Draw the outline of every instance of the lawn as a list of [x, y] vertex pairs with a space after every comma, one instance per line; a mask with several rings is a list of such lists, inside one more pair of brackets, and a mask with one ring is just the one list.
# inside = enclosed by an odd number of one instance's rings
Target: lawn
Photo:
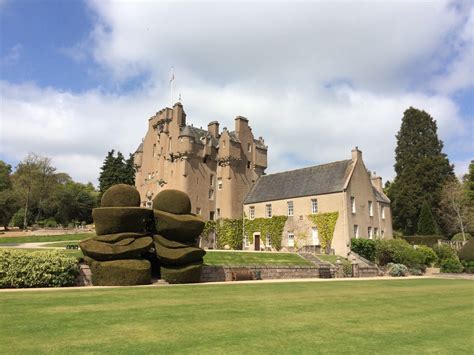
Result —
[[205, 265], [240, 265], [244, 266], [255, 265], [268, 265], [289, 266], [293, 266], [314, 265], [297, 254], [291, 253], [254, 252], [208, 251], [207, 252], [204, 258]]
[[94, 233], [80, 233], [76, 234], [51, 235], [37, 236], [15, 237], [0, 237], [0, 244], [21, 243], [32, 243], [43, 242], [66, 241], [77, 241], [89, 238], [95, 235]]
[[418, 354], [427, 353], [450, 354], [468, 354], [474, 348], [474, 285], [473, 281], [431, 279], [391, 281], [352, 281], [289, 283], [211, 285], [68, 290], [0, 292], [0, 353], [109, 353], [113, 354], [182, 353], [222, 354], [243, 353], [301, 353]]

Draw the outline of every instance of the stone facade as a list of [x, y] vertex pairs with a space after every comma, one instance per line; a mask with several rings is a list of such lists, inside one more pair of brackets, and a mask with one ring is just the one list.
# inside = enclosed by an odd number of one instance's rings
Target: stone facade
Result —
[[[290, 173], [289, 178], [268, 175], [262, 178], [256, 185], [245, 202], [244, 211], [248, 218], [266, 218], [271, 208], [271, 215], [279, 215], [288, 216], [282, 238], [282, 249], [292, 251], [308, 246], [316, 246], [320, 244], [318, 232], [308, 216], [314, 213], [338, 212], [339, 216], [337, 220], [331, 247], [337, 255], [345, 256], [350, 250], [350, 241], [352, 237], [363, 238], [382, 238], [389, 239], [393, 238], [392, 221], [390, 206], [390, 200], [383, 194], [381, 178], [369, 173], [362, 159], [362, 152], [356, 148], [352, 152], [351, 160], [342, 161], [311, 168], [279, 174]], [[301, 195], [305, 193], [297, 184], [298, 176], [305, 174], [303, 181], [313, 178], [312, 184], [318, 184], [318, 177], [310, 176], [312, 172], [321, 175], [319, 183], [327, 188], [316, 188], [317, 194]], [[259, 250], [273, 249], [268, 245], [266, 236], [259, 235]], [[255, 250], [255, 235], [251, 245], [247, 241], [252, 238], [245, 238], [244, 249]], [[267, 192], [264, 179], [274, 180]], [[284, 198], [267, 199], [267, 196], [278, 198], [278, 194], [284, 194]], [[312, 187], [308, 186], [306, 190], [311, 191]], [[292, 197], [292, 190], [296, 191]], [[289, 203], [292, 207], [290, 212]]]
[[206, 220], [214, 220], [220, 218], [241, 218], [244, 199], [255, 182], [264, 172], [267, 166], [267, 148], [262, 137], [255, 139], [247, 119], [241, 116], [235, 117], [235, 131], [230, 131], [225, 128], [220, 133], [218, 121], [209, 122], [207, 131], [187, 124], [185, 112], [181, 103], [177, 103], [171, 108], [163, 108], [148, 120], [148, 130], [134, 156], [135, 165], [137, 169], [136, 178], [136, 187], [140, 193], [143, 206], [151, 206], [151, 201], [156, 194], [165, 189], [176, 189], [186, 192], [190, 197], [194, 213], [200, 215]]

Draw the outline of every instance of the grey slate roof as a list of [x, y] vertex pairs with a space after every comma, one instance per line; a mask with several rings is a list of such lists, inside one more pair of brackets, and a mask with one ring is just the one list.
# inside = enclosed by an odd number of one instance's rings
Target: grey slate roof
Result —
[[236, 132], [234, 131], [229, 131], [228, 133], [231, 141], [238, 143], [241, 143], [240, 139], [238, 137]]
[[383, 193], [379, 192], [374, 186], [373, 189], [373, 190], [376, 197], [376, 200], [380, 202], [389, 203], [391, 202], [389, 198]]
[[344, 160], [336, 162], [285, 172], [267, 175], [260, 177], [253, 188], [246, 197], [245, 204], [285, 199], [306, 196], [324, 194], [342, 191], [346, 180], [350, 172], [352, 164], [352, 160]]
[[204, 143], [201, 140], [202, 137], [206, 137], [211, 138], [212, 146], [217, 147], [218, 143], [217, 139], [212, 136], [208, 131], [191, 126], [188, 125], [180, 129], [180, 133], [179, 136], [188, 136], [194, 138], [195, 143], [202, 144]]

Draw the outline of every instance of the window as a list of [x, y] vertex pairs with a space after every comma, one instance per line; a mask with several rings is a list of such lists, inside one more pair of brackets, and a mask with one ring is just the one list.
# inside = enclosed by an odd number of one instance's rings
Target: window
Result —
[[249, 217], [250, 219], [254, 219], [255, 217], [255, 208], [254, 206], [250, 206], [249, 209]]
[[247, 151], [250, 153], [252, 150], [252, 146], [249, 142], [247, 146]]
[[210, 221], [214, 221], [215, 217], [215, 213], [216, 212], [212, 211], [210, 213], [210, 219], [209, 217]]
[[214, 198], [214, 191], [215, 190], [211, 189], [209, 191], [209, 200], [213, 200]]
[[352, 213], [356, 213], [356, 208], [355, 197], [351, 197], [350, 199], [351, 203], [351, 211]]
[[314, 214], [318, 213], [318, 203], [317, 199], [312, 199], [311, 202], [311, 213]]
[[293, 216], [294, 214], [294, 210], [293, 201], [288, 201], [287, 204], [288, 216]]
[[384, 219], [385, 219], [385, 206], [381, 206], [381, 218]]
[[373, 217], [373, 205], [372, 201], [368, 201], [369, 216], [372, 217]]
[[170, 137], [169, 139], [168, 152], [170, 152], [172, 147], [172, 138]]
[[222, 183], [222, 178], [218, 178], [217, 180], [218, 190], [222, 190], [223, 182]]
[[384, 236], [384, 230], [382, 230], [381, 233], [381, 237], [383, 240]]
[[217, 208], [217, 217], [219, 218], [221, 214], [220, 213], [220, 208]]
[[214, 186], [214, 176], [212, 173], [210, 176], [210, 186]]
[[353, 228], [353, 235], [355, 238], [359, 238], [359, 227], [358, 225], [354, 225]]
[[226, 147], [226, 142], [224, 139], [222, 142], [222, 146], [225, 147]]
[[244, 247], [248, 247], [249, 245], [249, 238], [246, 234], [244, 237]]
[[320, 245], [319, 234], [317, 227], [313, 227], [312, 230], [312, 237], [313, 245]]
[[374, 228], [374, 235], [376, 238], [379, 234], [379, 232], [378, 228]]
[[201, 208], [199, 207], [196, 208], [196, 213], [197, 215], [201, 215]]
[[288, 233], [288, 247], [294, 247], [294, 234], [292, 233]]
[[247, 168], [250, 168], [251, 166], [251, 161], [248, 161], [247, 164]]
[[153, 144], [153, 148], [152, 155], [154, 158], [156, 154], [156, 144]]
[[266, 218], [271, 218], [272, 216], [272, 205], [270, 204], [266, 204]]
[[147, 208], [152, 208], [152, 201], [146, 201], [145, 203]]
[[271, 240], [271, 236], [272, 235], [268, 234], [266, 236], [266, 243], [265, 241], [266, 247], [271, 248], [272, 246]]
[[369, 239], [373, 239], [373, 231], [372, 227], [368, 227], [368, 235]]

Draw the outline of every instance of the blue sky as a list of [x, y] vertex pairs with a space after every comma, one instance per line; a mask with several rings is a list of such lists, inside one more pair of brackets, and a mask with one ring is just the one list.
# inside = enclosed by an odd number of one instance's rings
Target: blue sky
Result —
[[0, 158], [15, 166], [30, 151], [52, 157], [55, 167], [81, 181], [96, 181], [101, 162], [108, 150], [118, 149], [126, 154], [133, 152], [147, 129], [147, 118], [171, 102], [169, 83], [170, 67], [175, 66], [175, 102], [179, 91], [190, 121], [199, 126], [216, 119], [229, 128], [238, 114], [248, 117], [256, 135], [264, 137], [269, 146], [271, 172], [349, 158], [351, 147], [358, 145], [363, 151], [367, 167], [389, 178], [393, 178], [394, 140], [404, 109], [411, 105], [426, 110], [439, 122], [439, 134], [445, 143], [445, 150], [459, 173], [465, 171], [473, 155], [474, 82], [473, 73], [473, 5], [470, 1], [447, 2], [337, 3], [221, 4], [98, 1], [26, 1], [0, 0], [0, 76], [2, 129]]

